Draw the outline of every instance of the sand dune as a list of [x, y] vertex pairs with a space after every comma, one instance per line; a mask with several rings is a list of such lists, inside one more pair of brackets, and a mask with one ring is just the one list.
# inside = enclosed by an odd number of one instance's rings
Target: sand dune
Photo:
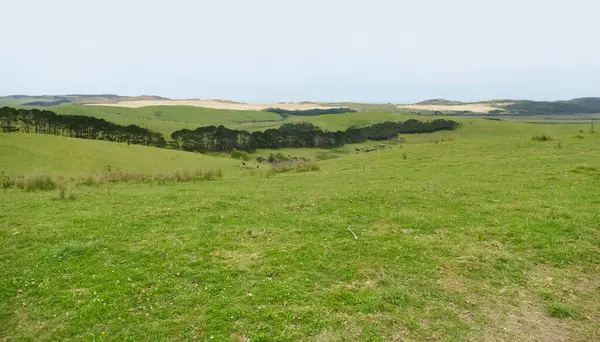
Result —
[[[443, 111], [470, 111], [476, 113], [488, 113], [493, 110], [502, 110], [502, 108], [496, 107], [488, 103], [471, 103], [473, 104], [455, 105], [398, 105], [397, 108], [402, 108], [418, 110]], [[510, 103], [497, 103], [499, 104], [506, 105]]]
[[268, 108], [278, 108], [290, 110], [328, 109], [333, 107], [322, 105], [318, 103], [311, 103], [307, 102], [297, 103], [256, 104], [252, 104], [236, 102], [225, 100], [141, 100], [139, 101], [122, 101], [114, 103], [94, 104], [90, 104], [88, 105], [105, 106], [112, 106], [132, 108], [137, 108], [151, 106], [191, 106], [218, 109], [241, 110], [260, 110]]

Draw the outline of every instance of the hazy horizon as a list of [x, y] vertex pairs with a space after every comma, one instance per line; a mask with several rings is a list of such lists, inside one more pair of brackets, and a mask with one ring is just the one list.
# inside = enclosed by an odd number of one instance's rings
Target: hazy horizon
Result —
[[600, 47], [593, 43], [600, 26], [595, 17], [600, 4], [590, 0], [557, 1], [491, 1], [459, 0], [451, 2], [433, 0], [410, 3], [391, 1], [302, 1], [284, 2], [271, 0], [207, 2], [186, 0], [121, 2], [113, 0], [92, 4], [74, 0], [41, 1], [27, 0], [5, 0], [0, 28], [5, 33], [0, 52], [0, 95], [116, 94], [128, 96], [155, 95], [178, 99], [222, 99], [253, 103], [304, 101], [394, 103], [411, 103], [436, 98], [463, 101], [478, 101], [498, 99], [565, 100], [573, 98], [600, 96]]

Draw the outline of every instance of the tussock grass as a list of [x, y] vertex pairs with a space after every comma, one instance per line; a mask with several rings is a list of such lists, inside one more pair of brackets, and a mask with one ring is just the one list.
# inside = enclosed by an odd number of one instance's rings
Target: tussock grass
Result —
[[584, 166], [578, 166], [570, 170], [571, 173], [584, 174], [594, 174], [599, 172], [599, 170], [598, 169], [594, 167]]
[[547, 133], [543, 133], [545, 134], [537, 135], [532, 137], [532, 140], [539, 141], [550, 141], [554, 139], [549, 135]]
[[547, 313], [550, 317], [562, 319], [567, 318], [577, 318], [580, 316], [577, 311], [572, 308], [565, 306], [566, 305], [552, 303], [546, 306], [546, 311]]
[[319, 165], [313, 162], [307, 161], [286, 161], [288, 162], [283, 162], [271, 164], [271, 168], [267, 173], [271, 175], [279, 173], [292, 172], [290, 171], [300, 172], [319, 171], [320, 169]]
[[[0, 336], [13, 340], [161, 340], [402, 341], [597, 341], [599, 258], [598, 202], [600, 135], [586, 134], [585, 140], [575, 141], [572, 137], [580, 127], [569, 125], [537, 125], [463, 118], [466, 127], [454, 133], [408, 135], [404, 147], [350, 155], [318, 162], [323, 171], [263, 177], [228, 177], [227, 181], [185, 182], [169, 181], [159, 187], [152, 182], [120, 182], [75, 188], [76, 201], [58, 200], [59, 192], [13, 191], [0, 194], [0, 258], [4, 277], [0, 277]], [[155, 167], [214, 170], [222, 166], [227, 176], [239, 170], [239, 160], [191, 154], [198, 162], [185, 163], [184, 153], [170, 154], [156, 163], [157, 154], [143, 156], [155, 163], [126, 164], [104, 159], [87, 165], [73, 184], [109, 164], [151, 176], [166, 171]], [[377, 115], [362, 114], [311, 118], [327, 127], [358, 124]], [[52, 172], [66, 172], [66, 166], [34, 153], [54, 148], [30, 150], [21, 159], [4, 157], [5, 136], [0, 136], [0, 166], [16, 160], [33, 160], [40, 165], [44, 159], [62, 168]], [[530, 141], [530, 137], [545, 131], [556, 140], [549, 144]], [[316, 150], [281, 150], [285, 155], [300, 154], [315, 160]], [[23, 165], [4, 170], [16, 175], [37, 168]], [[432, 138], [455, 137], [452, 143], [431, 144]], [[264, 174], [271, 167], [263, 163], [255, 172]], [[104, 174], [100, 172], [89, 180], [94, 185]], [[173, 174], [172, 179], [186, 179], [185, 173]], [[117, 151], [132, 159], [125, 146]], [[590, 175], [570, 173], [573, 167]], [[265, 157], [274, 151], [256, 151]], [[554, 148], [561, 139], [562, 149]]]
[[34, 174], [23, 177], [15, 178], [13, 185], [17, 188], [22, 189], [27, 191], [42, 190], [54, 190], [57, 186], [56, 180], [52, 178], [50, 174]]
[[13, 179], [6, 177], [2, 178], [2, 186], [6, 189], [12, 187], [28, 191], [39, 190], [53, 190], [58, 188], [61, 194], [61, 199], [69, 194], [71, 190], [70, 183], [81, 186], [91, 186], [109, 183], [125, 183], [146, 182], [144, 183], [157, 182], [161, 183], [170, 182], [186, 182], [214, 180], [223, 178], [224, 172], [219, 168], [211, 170], [198, 169], [181, 169], [167, 172], [152, 174], [146, 174], [135, 172], [117, 170], [96, 174], [91, 174], [87, 176], [78, 178], [71, 178], [70, 181], [63, 175], [59, 174], [52, 175], [48, 174], [34, 174], [22, 177], [18, 177]]

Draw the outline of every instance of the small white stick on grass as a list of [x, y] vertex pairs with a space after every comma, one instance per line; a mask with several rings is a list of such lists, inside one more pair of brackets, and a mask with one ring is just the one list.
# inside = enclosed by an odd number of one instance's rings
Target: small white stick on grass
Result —
[[348, 229], [353, 235], [355, 240], [358, 240], [358, 236], [351, 230], [351, 226], [349, 226]]

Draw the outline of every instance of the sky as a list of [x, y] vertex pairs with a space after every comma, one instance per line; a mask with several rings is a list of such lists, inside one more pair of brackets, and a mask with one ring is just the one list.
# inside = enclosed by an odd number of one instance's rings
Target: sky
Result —
[[600, 1], [594, 0], [310, 0], [113, 0], [93, 1], [71, 0], [0, 0], [0, 95], [21, 94], [113, 93], [123, 95], [151, 94], [174, 98], [227, 99], [254, 103], [288, 101], [339, 101], [409, 103], [434, 98], [470, 101], [506, 98], [542, 100], [553, 100], [600, 95], [600, 19]]

